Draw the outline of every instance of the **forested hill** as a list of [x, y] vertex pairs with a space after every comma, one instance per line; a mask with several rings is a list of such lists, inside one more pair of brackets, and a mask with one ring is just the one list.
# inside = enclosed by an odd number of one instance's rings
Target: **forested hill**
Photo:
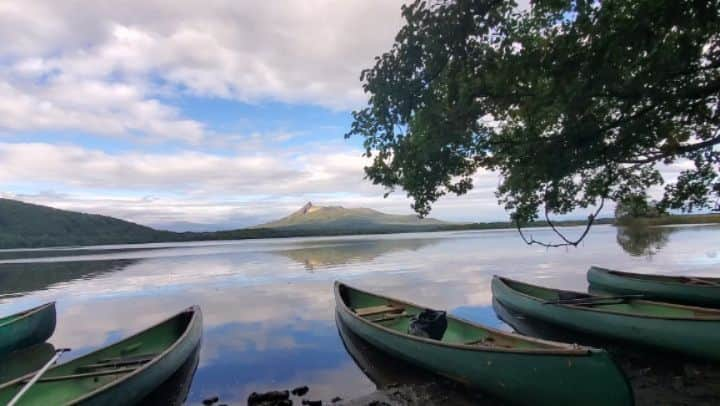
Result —
[[166, 241], [176, 239], [175, 233], [155, 230], [148, 227], [106, 216], [73, 212], [7, 199], [0, 198], [0, 248], [84, 245], [88, 245]]
[[[413, 216], [395, 216], [367, 209], [324, 208], [309, 205], [285, 218], [256, 227], [214, 232], [188, 232], [180, 233], [158, 230], [130, 222], [106, 216], [74, 212], [0, 198], [0, 249], [136, 243], [214, 240], [228, 240], [260, 238], [388, 233], [430, 231], [474, 230], [514, 228], [513, 224], [501, 222], [461, 224], [447, 223], [431, 219], [419, 220]], [[718, 223], [720, 219], [719, 215], [696, 215], [692, 216], [668, 216], [663, 218], [661, 224]], [[562, 226], [583, 225], [585, 221], [558, 221], [555, 225]], [[595, 224], [612, 224], [613, 219], [597, 219]], [[546, 226], [544, 222], [533, 222], [526, 227]]]
[[415, 231], [436, 231], [445, 224], [436, 220], [419, 220], [414, 216], [394, 216], [367, 209], [313, 208], [311, 217], [285, 224], [286, 219], [298, 220], [292, 215], [275, 223], [250, 228], [213, 232], [186, 232], [180, 233], [158, 230], [126, 221], [106, 216], [73, 212], [7, 199], [0, 199], [0, 249], [88, 245], [209, 240], [219, 240], [305, 236], [384, 233]]

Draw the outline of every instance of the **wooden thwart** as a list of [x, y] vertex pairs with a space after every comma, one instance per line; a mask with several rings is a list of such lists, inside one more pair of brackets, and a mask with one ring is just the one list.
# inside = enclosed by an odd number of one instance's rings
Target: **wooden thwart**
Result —
[[149, 354], [151, 355], [138, 356], [124, 359], [123, 357], [103, 360], [97, 363], [79, 366], [76, 370], [78, 372], [90, 372], [94, 370], [101, 369], [105, 369], [115, 367], [127, 366], [139, 364], [143, 364], [148, 362], [155, 358], [156, 354]]
[[687, 277], [688, 284], [703, 285], [716, 286], [720, 286], [720, 284], [713, 281], [708, 280], [704, 279], [691, 277]]
[[360, 308], [355, 309], [355, 313], [361, 317], [365, 317], [385, 313], [396, 313], [403, 312], [405, 308], [389, 305], [378, 305], [380, 306], [375, 306]]
[[645, 298], [645, 295], [639, 294], [634, 294], [632, 295], [608, 296], [595, 296], [572, 299], [566, 299], [548, 300], [540, 303], [544, 305], [550, 304], [557, 305], [582, 305], [599, 304], [597, 305], [606, 304], [612, 304], [616, 302], [620, 303], [626, 301], [634, 299], [641, 299]]
[[98, 363], [108, 363], [121, 362], [139, 360], [144, 360], [148, 358], [151, 359], [158, 355], [155, 353], [145, 353], [147, 354], [142, 354], [131, 356], [126, 356], [109, 358], [105, 358], [98, 360]]
[[132, 367], [130, 368], [124, 368], [109, 370], [99, 371], [95, 372], [72, 374], [68, 375], [54, 376], [42, 378], [39, 379], [38, 382], [48, 382], [65, 380], [83, 378], [94, 377], [99, 376], [120, 374], [133, 372], [138, 368]]
[[389, 315], [379, 318], [375, 319], [371, 319], [370, 321], [375, 323], [388, 321], [395, 320], [400, 318], [411, 317], [412, 315], [408, 313], [401, 313], [397, 314], [393, 314]]

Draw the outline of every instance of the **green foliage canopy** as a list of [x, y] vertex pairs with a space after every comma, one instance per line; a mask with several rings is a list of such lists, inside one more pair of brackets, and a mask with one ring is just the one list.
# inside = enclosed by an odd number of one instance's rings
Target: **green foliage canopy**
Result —
[[649, 187], [664, 183], [658, 166], [686, 158], [695, 166], [683, 171], [675, 184], [667, 185], [663, 207], [689, 209], [708, 206], [720, 190], [718, 172], [720, 157], [720, 2], [687, 0], [619, 0], [591, 1], [536, 0], [529, 11], [517, 11], [514, 2], [497, 0], [462, 0], [427, 2], [418, 0], [402, 9], [405, 23], [390, 50], [377, 58], [374, 66], [362, 72], [361, 79], [369, 100], [367, 107], [353, 113], [354, 121], [346, 136], [364, 136], [365, 155], [374, 159], [366, 171], [367, 178], [391, 191], [400, 186], [414, 200], [413, 207], [421, 216], [429, 213], [432, 203], [447, 193], [464, 194], [473, 187], [472, 175], [482, 168], [496, 171], [503, 176], [496, 195], [518, 224], [530, 222], [543, 215], [568, 213], [579, 208], [600, 207], [606, 199], [618, 201], [629, 195], [645, 194]]
[[615, 215], [616, 221], [621, 222], [641, 218], [654, 218], [665, 214], [657, 202], [653, 201], [648, 202], [648, 196], [641, 194], [632, 194], [624, 196], [616, 205], [615, 210]]

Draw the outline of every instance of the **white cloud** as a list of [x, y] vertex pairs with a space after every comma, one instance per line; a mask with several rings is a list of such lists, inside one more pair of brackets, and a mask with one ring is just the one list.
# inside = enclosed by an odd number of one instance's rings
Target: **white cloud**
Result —
[[[410, 201], [400, 191], [383, 200], [382, 189], [363, 179], [362, 167], [367, 163], [358, 150], [325, 151], [321, 149], [311, 153], [275, 153], [255, 154], [243, 152], [235, 155], [222, 156], [188, 150], [170, 154], [158, 154], [138, 152], [112, 154], [76, 146], [41, 143], [0, 143], [0, 184], [24, 184], [41, 191], [43, 185], [52, 185], [52, 192], [5, 193], [5, 196], [66, 209], [111, 215], [145, 224], [164, 226], [180, 222], [207, 224], [211, 229], [254, 224], [286, 215], [308, 200], [325, 205], [342, 205], [348, 207], [370, 207], [394, 213], [410, 214]], [[445, 198], [437, 206], [432, 215], [451, 220], [473, 220], [476, 213], [483, 212], [482, 218], [486, 220], [501, 218], [505, 215], [496, 204], [492, 193], [497, 183], [497, 175], [483, 171], [476, 176], [476, 188], [467, 196]]]
[[68, 145], [57, 145], [42, 143], [0, 143], [0, 164], [4, 169], [0, 174], [0, 182], [12, 183], [28, 179], [76, 188], [130, 190], [150, 192], [160, 190], [192, 194], [239, 194], [246, 195], [332, 192], [350, 185], [358, 186], [363, 185], [361, 168], [364, 162], [358, 151], [338, 152], [316, 155], [285, 156], [281, 154], [253, 154], [224, 156], [188, 150], [172, 154], [158, 154], [138, 152], [115, 154]]
[[0, 34], [7, 40], [0, 44], [0, 54], [14, 61], [12, 74], [29, 77], [61, 75], [69, 81], [78, 84], [89, 80], [133, 82], [155, 78], [196, 94], [224, 97], [253, 102], [269, 99], [287, 102], [306, 102], [334, 108], [354, 107], [365, 101], [360, 87], [359, 70], [372, 65], [373, 57], [389, 48], [401, 24], [400, 9], [401, 1], [373, 0], [332, 1], [318, 0], [299, 2], [251, 2], [191, 0], [180, 4], [162, 1], [132, 0], [124, 2], [77, 2], [35, 1], [29, 2], [5, 1], [0, 9]]
[[[65, 209], [110, 215], [153, 226], [200, 230], [231, 228], [257, 224], [289, 214], [307, 201], [322, 205], [339, 205], [347, 207], [368, 207], [396, 214], [411, 214], [410, 201], [401, 189], [383, 200], [381, 188], [364, 179], [362, 167], [367, 163], [358, 150], [317, 150], [313, 152], [255, 152], [242, 150], [234, 154], [224, 156], [188, 150], [170, 154], [135, 152], [114, 154], [70, 145], [55, 145], [43, 143], [0, 143], [0, 185], [23, 185], [33, 193], [0, 193], [4, 196]], [[465, 196], [447, 195], [434, 205], [431, 216], [449, 221], [493, 221], [507, 219], [507, 214], [497, 203], [494, 194], [500, 178], [494, 172], [480, 171], [474, 177], [475, 187]], [[687, 163], [680, 162], [662, 169], [667, 179], [672, 179]], [[581, 210], [569, 217], [584, 218], [590, 211]], [[613, 205], [608, 203], [603, 215], [612, 215]], [[652, 195], [656, 197], [662, 193], [658, 188]], [[48, 192], [46, 185], [53, 185]]]
[[359, 80], [360, 70], [371, 65], [374, 57], [389, 47], [400, 25], [400, 1], [358, 0], [338, 2], [323, 0], [282, 3], [191, 0], [179, 3], [148, 0], [131, 0], [123, 2], [3, 1], [0, 5], [0, 59], [5, 66], [0, 71], [0, 131], [13, 134], [30, 131], [67, 130], [107, 136], [131, 136], [153, 141], [177, 140], [196, 144], [216, 137], [203, 123], [183, 117], [180, 111], [160, 101], [161, 96], [175, 97], [184, 94], [218, 97], [253, 103], [269, 100], [292, 103], [308, 103], [337, 109], [355, 107], [364, 102]]
[[51, 82], [40, 85], [29, 84], [19, 85], [3, 80], [0, 74], [0, 128], [7, 131], [60, 130], [71, 130], [87, 132], [97, 135], [124, 136], [140, 135], [149, 140], [174, 139], [196, 144], [206, 136], [202, 123], [182, 118], [176, 110], [144, 95], [138, 88], [127, 84], [88, 80], [75, 80], [64, 77], [55, 78]]
[[[364, 103], [359, 78], [360, 69], [372, 66], [374, 57], [389, 49], [401, 24], [400, 0], [311, 0], [300, 2], [270, 2], [219, 0], [187, 0], [180, 3], [160, 0], [97, 1], [7, 0], [0, 2], [0, 112], [0, 134], [29, 137], [26, 143], [0, 143], [0, 186], [12, 185], [4, 194], [63, 208], [113, 215], [152, 225], [186, 222], [220, 225], [245, 225], [284, 215], [308, 200], [352, 207], [370, 207], [396, 213], [411, 213], [410, 202], [401, 190], [384, 200], [380, 188], [363, 179], [361, 152], [342, 146], [309, 146], [293, 128], [263, 135], [218, 134], [211, 130], [212, 124], [190, 119], [168, 102], [192, 94], [255, 103], [270, 101], [317, 105], [331, 109], [351, 109]], [[506, 217], [493, 196], [498, 176], [484, 172], [477, 175], [476, 187], [468, 196], [442, 198], [431, 215], [450, 220], [494, 220]], [[145, 141], [176, 143], [166, 153], [148, 152], [145, 143], [133, 144], [137, 150], [117, 152], [84, 146], [33, 141], [28, 132], [57, 130]], [[294, 145], [279, 152], [275, 144], [292, 140]], [[222, 149], [222, 155], [207, 152]]]

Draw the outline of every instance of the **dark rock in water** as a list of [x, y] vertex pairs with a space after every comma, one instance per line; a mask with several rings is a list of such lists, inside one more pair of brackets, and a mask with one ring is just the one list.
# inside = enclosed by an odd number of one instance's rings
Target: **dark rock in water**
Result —
[[322, 401], [302, 400], [302, 405], [309, 406], [322, 406]]
[[202, 401], [203, 405], [209, 406], [219, 401], [219, 397], [217, 396], [212, 396], [214, 397], [207, 398]]
[[248, 403], [248, 405], [257, 406], [293, 406], [293, 401], [289, 399], [285, 399], [281, 400], [278, 400], [262, 401], [258, 403]]
[[676, 376], [672, 378], [672, 388], [678, 391], [682, 391], [684, 388], [684, 382], [681, 376]]
[[341, 401], [344, 400], [340, 397], [334, 397], [331, 401], [332, 403], [336, 403]]
[[286, 391], [272, 391], [263, 393], [259, 393], [253, 392], [249, 397], [247, 403], [248, 406], [288, 406], [292, 405], [292, 401], [288, 399], [290, 395], [289, 391], [285, 390]]
[[300, 386], [302, 387], [298, 387], [291, 390], [291, 393], [296, 396], [302, 396], [306, 394], [309, 390], [308, 386]]

